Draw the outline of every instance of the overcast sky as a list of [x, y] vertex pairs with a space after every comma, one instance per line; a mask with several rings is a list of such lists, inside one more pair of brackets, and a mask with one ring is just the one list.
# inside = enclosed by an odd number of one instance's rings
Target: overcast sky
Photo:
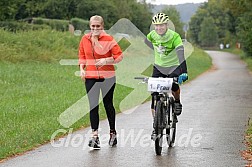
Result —
[[158, 5], [160, 4], [173, 5], [187, 3], [199, 3], [209, 1], [207, 0], [146, 0], [147, 3], [157, 4]]

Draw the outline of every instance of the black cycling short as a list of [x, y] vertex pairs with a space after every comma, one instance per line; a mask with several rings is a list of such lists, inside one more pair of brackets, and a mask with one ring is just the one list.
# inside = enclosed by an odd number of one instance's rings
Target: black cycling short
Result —
[[[155, 65], [153, 68], [153, 70], [152, 77], [156, 78], [160, 77], [165, 78], [170, 78], [177, 77], [181, 74], [180, 70], [181, 71], [179, 67], [178, 68], [174, 67], [167, 67], [169, 68], [162, 67]], [[175, 83], [173, 83], [172, 87], [172, 91], [177, 91], [179, 89], [179, 85]]]
[[[177, 77], [181, 74], [180, 70], [181, 71], [179, 67], [172, 67], [166, 68], [155, 65], [153, 68], [153, 72], [152, 77], [156, 78], [160, 77], [165, 78], [170, 78]], [[173, 83], [172, 86], [172, 91], [176, 91], [175, 92], [179, 89], [179, 85], [175, 83]], [[154, 109], [154, 97], [157, 93], [155, 92], [151, 94], [153, 95], [152, 96], [151, 109]]]

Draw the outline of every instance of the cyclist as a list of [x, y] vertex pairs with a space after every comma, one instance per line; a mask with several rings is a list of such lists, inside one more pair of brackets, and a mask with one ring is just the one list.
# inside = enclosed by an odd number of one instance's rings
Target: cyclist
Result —
[[[152, 77], [178, 77], [178, 83], [180, 84], [188, 79], [187, 71], [187, 67], [184, 55], [184, 49], [182, 41], [180, 35], [174, 31], [170, 30], [168, 27], [168, 23], [169, 19], [168, 15], [162, 13], [158, 13], [152, 17], [152, 22], [154, 29], [146, 36], [145, 43], [154, 50], [155, 60], [153, 70]], [[180, 89], [179, 84], [173, 83], [172, 88], [172, 93], [175, 99], [174, 106], [175, 110], [174, 112], [177, 116], [181, 114], [182, 110], [182, 105], [180, 101]], [[155, 93], [152, 93], [152, 101], [151, 106], [152, 114], [154, 117], [154, 97]]]

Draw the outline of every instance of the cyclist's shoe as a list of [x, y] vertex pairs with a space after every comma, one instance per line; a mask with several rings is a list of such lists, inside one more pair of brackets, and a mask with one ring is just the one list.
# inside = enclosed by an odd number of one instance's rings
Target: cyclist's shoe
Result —
[[100, 142], [98, 137], [92, 137], [92, 138], [89, 142], [88, 146], [91, 148], [96, 149], [100, 149]]
[[110, 135], [109, 144], [111, 147], [115, 146], [117, 143], [117, 135], [116, 131], [110, 131]]
[[157, 137], [155, 130], [153, 130], [151, 136], [151, 140], [155, 141], [156, 139], [156, 135]]
[[180, 102], [176, 102], [175, 100], [174, 105], [174, 114], [178, 116], [181, 114], [182, 110], [182, 104]]

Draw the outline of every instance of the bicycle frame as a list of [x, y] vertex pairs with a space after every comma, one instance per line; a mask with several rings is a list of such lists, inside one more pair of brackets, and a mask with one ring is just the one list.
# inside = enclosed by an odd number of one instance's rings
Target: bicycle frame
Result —
[[[155, 112], [154, 117], [153, 128], [154, 128], [157, 135], [153, 140], [155, 141], [155, 150], [157, 155], [161, 155], [162, 148], [163, 130], [166, 129], [166, 137], [168, 144], [169, 147], [172, 147], [174, 143], [175, 139], [176, 129], [177, 118], [175, 114], [174, 113], [173, 105], [174, 101], [174, 97], [171, 95], [171, 82], [169, 86], [165, 84], [161, 86], [158, 82], [165, 82], [165, 80], [156, 79], [150, 83], [148, 82], [150, 78], [137, 77], [134, 79], [139, 79], [143, 80], [143, 83], [148, 83], [148, 91], [152, 90], [156, 90], [160, 92], [154, 92], [154, 106]], [[177, 78], [174, 78], [172, 82], [177, 81]]]

